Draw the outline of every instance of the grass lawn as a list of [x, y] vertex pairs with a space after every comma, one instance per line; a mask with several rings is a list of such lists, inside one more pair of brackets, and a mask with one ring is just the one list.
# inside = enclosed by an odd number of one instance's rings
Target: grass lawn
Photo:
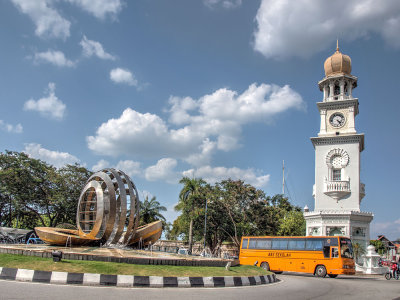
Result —
[[122, 275], [151, 276], [194, 277], [225, 276], [253, 276], [273, 274], [258, 267], [244, 265], [233, 267], [228, 271], [223, 267], [202, 267], [151, 265], [140, 265], [120, 263], [115, 263], [91, 261], [63, 260], [60, 262], [53, 262], [53, 259], [29, 256], [6, 254], [0, 254], [0, 267], [18, 268], [48, 271], [57, 271], [83, 273], [118, 274]]

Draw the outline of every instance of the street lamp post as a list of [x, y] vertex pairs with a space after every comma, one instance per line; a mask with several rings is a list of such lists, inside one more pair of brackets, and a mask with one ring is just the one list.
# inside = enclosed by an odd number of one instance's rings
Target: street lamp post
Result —
[[205, 218], [204, 225], [205, 223], [204, 228], [204, 250], [205, 252], [206, 242], [206, 234], [207, 218], [207, 199], [206, 197], [205, 210]]

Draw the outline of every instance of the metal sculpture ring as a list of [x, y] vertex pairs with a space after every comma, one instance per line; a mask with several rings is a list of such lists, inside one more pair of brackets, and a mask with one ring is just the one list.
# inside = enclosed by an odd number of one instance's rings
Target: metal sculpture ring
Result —
[[106, 245], [113, 244], [119, 244], [128, 245], [135, 233], [138, 226], [139, 220], [138, 216], [139, 212], [139, 200], [137, 191], [135, 185], [125, 173], [119, 170], [111, 169], [105, 169], [96, 173], [89, 178], [80, 196], [78, 205], [77, 218], [76, 222], [80, 236], [91, 239], [101, 239]]

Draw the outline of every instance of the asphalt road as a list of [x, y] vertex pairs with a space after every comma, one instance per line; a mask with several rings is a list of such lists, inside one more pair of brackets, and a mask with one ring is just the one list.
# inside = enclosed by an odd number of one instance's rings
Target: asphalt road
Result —
[[337, 300], [352, 299], [400, 299], [400, 281], [391, 280], [387, 281], [382, 276], [371, 278], [360, 276], [343, 276], [335, 279], [327, 278], [316, 278], [312, 276], [294, 274], [286, 275], [277, 275], [281, 282], [262, 286], [227, 288], [166, 288], [162, 289], [150, 288], [131, 288], [97, 287], [70, 286], [20, 282], [0, 280], [0, 299], [76, 299], [120, 299], [171, 299], [175, 300], [198, 299], [239, 299], [243, 300], [260, 299], [333, 299]]

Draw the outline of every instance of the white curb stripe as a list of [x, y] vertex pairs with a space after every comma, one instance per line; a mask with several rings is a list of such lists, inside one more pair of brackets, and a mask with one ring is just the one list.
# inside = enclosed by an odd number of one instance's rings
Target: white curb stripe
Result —
[[20, 269], [18, 269], [15, 280], [20, 281], [32, 281], [34, 273], [34, 270]]
[[214, 287], [214, 282], [213, 277], [204, 277], [203, 279], [204, 283], [204, 287]]
[[50, 282], [53, 283], [61, 284], [65, 284], [67, 283], [67, 279], [68, 273], [66, 272], [59, 272], [53, 271], [52, 273]]
[[224, 276], [225, 287], [231, 287], [235, 286], [234, 284], [234, 280], [232, 276], [226, 276], [225, 278]]
[[88, 273], [84, 273], [83, 280], [83, 285], [93, 286], [94, 285], [100, 285], [100, 274]]
[[149, 279], [150, 287], [163, 287], [164, 283], [163, 282], [163, 277], [155, 276], [149, 276]]
[[130, 275], [117, 275], [117, 286], [122, 287], [133, 287], [133, 284], [134, 276]]
[[249, 286], [250, 284], [248, 277], [241, 277], [243, 287], [244, 286]]
[[189, 277], [178, 277], [177, 280], [178, 283], [178, 287], [191, 287], [190, 281]]

